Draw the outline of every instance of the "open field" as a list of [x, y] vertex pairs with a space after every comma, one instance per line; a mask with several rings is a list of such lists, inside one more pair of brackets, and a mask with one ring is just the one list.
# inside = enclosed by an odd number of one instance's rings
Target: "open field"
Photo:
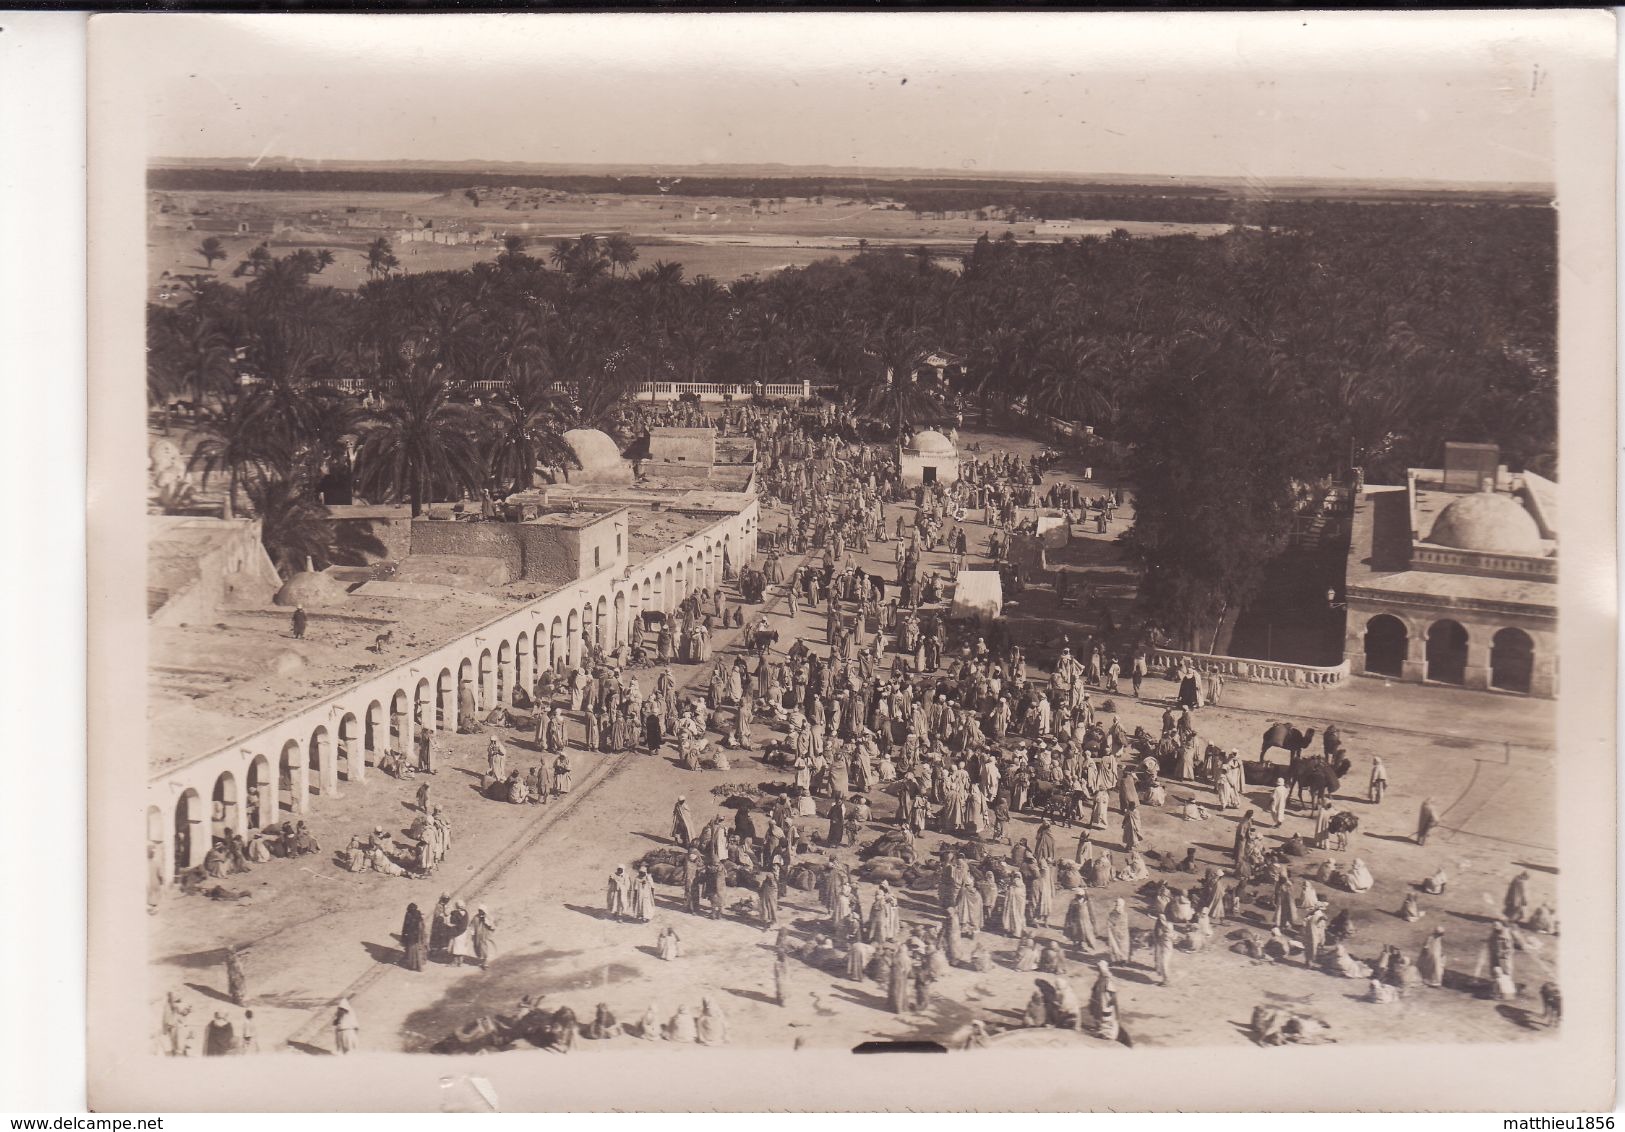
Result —
[[[523, 207], [509, 209], [500, 199], [476, 205], [460, 194], [364, 193], [365, 194], [260, 192], [154, 193], [175, 209], [149, 230], [149, 277], [155, 296], [162, 273], [207, 273], [231, 282], [231, 272], [251, 247], [266, 241], [278, 255], [300, 246], [330, 248], [339, 259], [319, 281], [350, 290], [365, 283], [364, 248], [380, 234], [388, 237], [407, 272], [462, 269], [499, 254], [503, 236], [524, 237], [532, 253], [544, 257], [554, 239], [586, 233], [627, 232], [639, 247], [639, 267], [661, 260], [683, 263], [686, 276], [709, 275], [723, 282], [856, 253], [862, 240], [873, 246], [930, 247], [943, 257], [985, 235], [996, 240], [1007, 233], [1022, 241], [1057, 241], [1066, 236], [1104, 235], [1119, 227], [1137, 236], [1220, 233], [1227, 225], [1138, 221], [1075, 221], [1067, 229], [954, 215], [950, 220], [828, 196], [822, 205], [799, 197], [753, 210], [748, 199], [628, 196], [570, 197], [531, 203], [528, 197], [515, 198]], [[395, 237], [409, 215], [443, 226], [449, 222], [489, 229], [492, 238], [463, 246], [404, 242]], [[221, 234], [186, 230], [188, 215], [286, 223], [290, 228], [278, 236]], [[194, 250], [207, 235], [218, 235], [230, 255], [209, 273]], [[350, 211], [381, 214], [379, 228], [339, 227]]]

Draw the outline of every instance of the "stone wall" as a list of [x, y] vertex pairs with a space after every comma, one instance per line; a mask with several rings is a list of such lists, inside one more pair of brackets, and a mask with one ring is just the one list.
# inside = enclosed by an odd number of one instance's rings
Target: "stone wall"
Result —
[[716, 435], [713, 429], [671, 429], [658, 427], [650, 430], [649, 447], [649, 459], [656, 463], [675, 463], [708, 467], [716, 462]]
[[500, 560], [507, 566], [509, 578], [516, 579], [522, 576], [524, 555], [519, 533], [522, 525], [490, 522], [476, 523], [420, 519], [411, 521], [410, 555], [490, 558]]
[[339, 513], [333, 520], [334, 536], [334, 562], [340, 565], [366, 565], [386, 560], [399, 562], [411, 553], [413, 520], [406, 514], [395, 516], [345, 516]]
[[518, 538], [522, 556], [520, 576], [525, 580], [557, 585], [575, 580], [591, 572], [582, 570], [580, 543], [582, 533], [577, 529], [520, 524], [511, 526]]

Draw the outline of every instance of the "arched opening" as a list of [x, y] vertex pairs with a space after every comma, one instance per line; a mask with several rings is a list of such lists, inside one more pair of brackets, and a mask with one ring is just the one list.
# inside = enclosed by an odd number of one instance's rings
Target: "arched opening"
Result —
[[1528, 634], [1518, 628], [1508, 627], [1497, 632], [1492, 639], [1490, 662], [1492, 687], [1507, 691], [1527, 693], [1531, 690], [1534, 656], [1534, 642]]
[[288, 812], [303, 813], [306, 809], [306, 783], [309, 778], [298, 740], [289, 740], [284, 745], [279, 762], [279, 791], [281, 798], [281, 809]]
[[714, 550], [711, 545], [707, 544], [704, 549], [704, 569], [705, 587], [710, 588], [715, 588], [717, 581], [715, 566]]
[[652, 600], [649, 606], [652, 611], [662, 612], [666, 610], [665, 599], [665, 594], [667, 590], [664, 579], [664, 573], [657, 571], [653, 577]]
[[580, 632], [579, 612], [573, 608], [569, 611], [566, 629], [566, 662], [572, 668], [577, 664]]
[[614, 647], [619, 648], [625, 640], [625, 631], [627, 604], [625, 592], [617, 592], [613, 607], [613, 616], [611, 630], [611, 642]]
[[395, 691], [391, 701], [389, 717], [389, 751], [400, 756], [407, 750], [410, 731], [408, 709], [409, 702], [405, 689]]
[[421, 677], [414, 691], [413, 724], [413, 736], [415, 740], [416, 728], [430, 726], [434, 712], [434, 693], [430, 680], [426, 677]]
[[[523, 689], [527, 694], [533, 689], [535, 676], [533, 669], [529, 634], [522, 632], [516, 638], [514, 649], [515, 665], [514, 686]], [[510, 701], [513, 696], [510, 691]]]
[[436, 699], [436, 729], [441, 730], [451, 730], [455, 728], [456, 712], [455, 687], [450, 669], [443, 669], [437, 678]]
[[601, 649], [608, 647], [609, 621], [609, 606], [606, 598], [601, 596], [597, 602], [593, 634], [594, 644]]
[[531, 637], [533, 662], [528, 674], [528, 682], [525, 689], [529, 692], [534, 693], [536, 683], [539, 679], [542, 672], [550, 663], [544, 642], [546, 634], [543, 626], [539, 623]]
[[669, 566], [664, 573], [665, 582], [662, 608], [663, 612], [672, 612], [678, 599], [678, 584], [677, 580], [678, 566]]
[[195, 789], [188, 788], [181, 795], [176, 804], [173, 833], [174, 869], [178, 872], [188, 869], [201, 862], [204, 849], [199, 844], [203, 819], [199, 795]]
[[1399, 618], [1384, 614], [1375, 616], [1367, 621], [1364, 639], [1364, 668], [1367, 673], [1395, 677], [1401, 677], [1408, 646], [1408, 633], [1405, 625]]
[[556, 672], [563, 666], [567, 658], [568, 648], [564, 621], [556, 616], [552, 621], [549, 639], [548, 665]]
[[276, 782], [272, 775], [269, 760], [263, 755], [256, 755], [248, 769], [246, 794], [247, 830], [260, 830], [271, 822], [277, 811], [277, 793]]
[[474, 707], [477, 711], [477, 706], [474, 702], [474, 666], [472, 660], [466, 658], [461, 661], [458, 669], [457, 686], [458, 705], [457, 712], [457, 726], [461, 727], [463, 712], [470, 707]]
[[242, 832], [241, 815], [235, 777], [229, 772], [224, 772], [216, 778], [212, 794], [210, 835], [212, 843], [224, 843], [229, 832]]
[[482, 715], [492, 709], [495, 689], [495, 667], [490, 649], [486, 649], [481, 652], [478, 662], [479, 675], [477, 688], [478, 708]]
[[308, 767], [309, 771], [308, 790], [310, 794], [328, 794], [336, 787], [336, 769], [334, 765], [329, 734], [325, 726], [318, 726], [313, 731], [308, 743]]
[[509, 641], [505, 640], [499, 644], [495, 676], [494, 702], [498, 704], [508, 703], [511, 699], [514, 675], [514, 649]]
[[359, 733], [359, 722], [353, 713], [347, 713], [341, 718], [338, 729], [336, 770], [338, 778], [346, 782], [359, 782], [364, 780], [365, 766], [365, 756]]
[[1446, 619], [1434, 623], [1429, 629], [1426, 652], [1427, 680], [1455, 684], [1463, 684], [1468, 655], [1468, 634], [1464, 627], [1455, 621]]
[[375, 700], [370, 703], [366, 711], [364, 723], [364, 761], [368, 761], [371, 765], [375, 765], [380, 754], [380, 745], [385, 736], [385, 721], [383, 704]]

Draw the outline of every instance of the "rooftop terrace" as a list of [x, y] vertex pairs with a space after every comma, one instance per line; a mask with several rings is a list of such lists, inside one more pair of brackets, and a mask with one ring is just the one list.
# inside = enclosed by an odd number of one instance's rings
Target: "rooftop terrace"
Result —
[[[177, 761], [211, 751], [351, 682], [455, 640], [510, 611], [565, 588], [525, 580], [498, 586], [482, 584], [474, 574], [455, 586], [393, 582], [393, 562], [365, 568], [333, 569], [352, 590], [340, 608], [306, 610], [309, 620], [305, 640], [293, 640], [289, 609], [272, 606], [217, 611], [205, 623], [150, 628], [148, 725], [152, 768], [161, 769]], [[628, 512], [628, 560], [634, 566], [711, 526], [715, 516], [634, 509]], [[587, 511], [546, 516], [560, 523], [601, 519], [602, 513]], [[379, 634], [390, 630], [392, 639], [378, 652], [371, 651]]]

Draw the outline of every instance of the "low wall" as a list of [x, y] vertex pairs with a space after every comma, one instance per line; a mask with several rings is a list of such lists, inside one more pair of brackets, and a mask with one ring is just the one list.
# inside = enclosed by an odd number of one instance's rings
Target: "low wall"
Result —
[[1350, 666], [1347, 660], [1335, 666], [1322, 667], [1165, 649], [1155, 649], [1148, 660], [1154, 668], [1163, 669], [1186, 658], [1199, 672], [1218, 673], [1226, 678], [1259, 683], [1307, 687], [1330, 687], [1340, 684], [1349, 676]]
[[393, 516], [346, 516], [339, 514], [333, 518], [334, 540], [334, 562], [340, 565], [367, 565], [386, 560], [399, 562], [412, 552], [412, 521], [409, 515]]
[[508, 580], [519, 579], [523, 575], [524, 554], [520, 536], [520, 525], [501, 523], [479, 523], [421, 519], [411, 522], [410, 553], [417, 556], [438, 557], [469, 557], [501, 560], [507, 568]]

